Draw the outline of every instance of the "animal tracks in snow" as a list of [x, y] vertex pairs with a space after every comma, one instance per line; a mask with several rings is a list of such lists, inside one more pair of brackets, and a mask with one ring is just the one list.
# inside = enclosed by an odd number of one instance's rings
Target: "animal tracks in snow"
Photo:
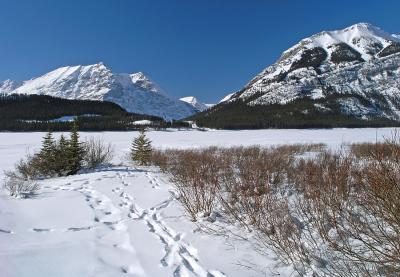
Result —
[[0, 233], [13, 234], [15, 233], [11, 230], [0, 229]]
[[157, 179], [154, 177], [148, 172], [145, 173], [146, 176], [149, 180], [149, 182], [152, 186], [152, 188], [159, 188], [160, 186], [160, 185]]
[[[197, 254], [197, 250], [183, 240], [183, 235], [168, 227], [166, 223], [162, 221], [160, 213], [161, 210], [167, 208], [174, 200], [174, 195], [158, 204], [148, 209], [143, 209], [134, 202], [132, 196], [125, 192], [123, 188], [119, 187], [115, 187], [112, 191], [119, 196], [121, 201], [120, 206], [129, 210], [128, 216], [135, 220], [140, 220], [147, 225], [149, 231], [155, 235], [164, 246], [164, 255], [160, 260], [160, 265], [164, 267], [174, 267], [174, 276], [179, 277], [194, 275], [203, 277], [216, 277], [225, 276], [224, 274], [218, 271], [208, 271], [201, 265]], [[154, 188], [160, 188], [159, 181], [148, 172], [144, 172], [145, 175], [149, 181], [149, 184]], [[124, 177], [117, 173], [123, 185], [125, 184]]]
[[52, 232], [53, 230], [54, 229], [44, 228], [32, 228], [32, 231], [35, 232], [44, 233], [48, 232]]
[[[89, 237], [93, 237], [98, 262], [95, 272], [101, 272], [111, 269], [122, 274], [137, 276], [142, 276], [146, 275], [139, 258], [136, 253], [127, 222], [132, 221], [144, 223], [144, 232], [150, 232], [156, 240], [155, 245], [161, 244], [162, 255], [158, 258], [160, 269], [165, 268], [176, 277], [196, 276], [203, 277], [217, 277], [226, 276], [221, 272], [208, 270], [201, 264], [197, 249], [186, 242], [183, 234], [169, 227], [163, 219], [162, 212], [175, 201], [175, 196], [172, 191], [166, 199], [161, 199], [159, 203], [143, 209], [136, 201], [137, 195], [132, 194], [135, 183], [131, 181], [133, 177], [138, 177], [141, 190], [161, 189], [160, 181], [155, 177], [154, 173], [141, 169], [135, 170], [117, 168], [115, 171], [110, 170], [103, 174], [92, 177], [75, 179], [70, 178], [63, 183], [61, 178], [57, 184], [47, 183], [43, 188], [52, 190], [61, 193], [68, 192], [81, 194], [86, 205], [90, 208], [93, 218], [91, 223], [73, 226], [68, 226], [64, 228], [53, 228], [53, 226], [37, 226], [27, 230], [32, 233], [52, 235], [63, 233], [69, 233], [86, 232]], [[13, 231], [0, 229], [0, 235], [14, 234]], [[158, 195], [166, 195], [161, 191], [157, 191]], [[110, 183], [114, 186], [106, 187]]]
[[[130, 237], [127, 226], [124, 223], [125, 219], [121, 211], [112, 201], [112, 200], [92, 187], [89, 182], [85, 181], [79, 191], [85, 196], [89, 206], [94, 212], [95, 216], [94, 221], [99, 224], [103, 224], [103, 226], [108, 227], [109, 231], [100, 228], [97, 235], [99, 247], [108, 249], [113, 248], [118, 249], [115, 253], [119, 258], [114, 257], [110, 263], [107, 251], [99, 253], [99, 259], [109, 266], [117, 266], [122, 273], [132, 274], [136, 276], [142, 276], [144, 271], [136, 255], [136, 250], [132, 247]], [[73, 231], [78, 231], [87, 230], [87, 229], [74, 228]], [[119, 266], [120, 261], [125, 261], [125, 264]], [[101, 181], [100, 177], [97, 181]]]

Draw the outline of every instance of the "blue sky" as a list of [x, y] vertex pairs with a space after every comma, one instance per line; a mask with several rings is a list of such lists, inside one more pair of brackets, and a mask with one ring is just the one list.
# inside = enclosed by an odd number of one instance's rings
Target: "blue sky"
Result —
[[358, 22], [369, 22], [391, 33], [400, 33], [400, 1], [313, 1], [301, 1], [211, 0], [207, 1], [181, 0], [140, 1], [132, 0], [29, 0], [0, 0], [0, 80], [8, 78], [18, 80], [28, 79], [45, 73], [60, 66], [95, 63], [102, 61], [115, 72], [132, 72], [143, 71], [158, 83], [171, 95], [177, 97], [193, 95], [206, 102], [215, 102], [225, 95], [238, 90], [255, 75], [278, 58], [282, 52], [303, 38], [323, 30], [340, 29]]

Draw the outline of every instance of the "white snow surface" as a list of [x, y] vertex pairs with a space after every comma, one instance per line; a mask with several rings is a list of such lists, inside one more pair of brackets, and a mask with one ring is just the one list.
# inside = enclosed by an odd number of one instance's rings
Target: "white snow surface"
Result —
[[220, 100], [219, 103], [225, 102], [229, 100], [230, 100], [230, 98], [236, 93], [231, 93], [227, 95]]
[[169, 96], [154, 82], [141, 72], [130, 74], [115, 74], [101, 62], [97, 64], [82, 66], [67, 66], [56, 69], [39, 77], [26, 81], [19, 85], [17, 85], [11, 81], [6, 81], [0, 84], [0, 92], [11, 94], [40, 94], [69, 99], [110, 101], [116, 103], [130, 112], [160, 116], [166, 119], [180, 119], [191, 115], [197, 112], [192, 106]]
[[137, 125], [151, 125], [152, 123], [152, 121], [148, 120], [140, 120], [132, 122], [132, 124]]
[[[204, 276], [297, 276], [291, 268], [281, 263], [272, 252], [258, 253], [253, 244], [251, 234], [242, 233], [246, 240], [231, 236], [223, 237], [201, 232], [196, 225], [185, 216], [183, 209], [174, 197], [173, 187], [168, 178], [155, 167], [136, 167], [127, 163], [124, 157], [128, 152], [132, 138], [137, 136], [138, 132], [80, 132], [81, 137], [98, 136], [114, 144], [116, 151], [113, 166], [92, 172], [40, 181], [41, 190], [36, 197], [23, 200], [10, 198], [0, 189], [0, 275], [8, 277], [63, 276]], [[374, 142], [390, 136], [394, 128], [376, 129], [272, 130], [214, 131], [150, 131], [148, 135], [156, 148], [195, 148], [217, 145], [223, 147], [238, 145], [272, 145], [292, 143], [325, 143], [332, 148], [338, 148], [344, 142]], [[11, 169], [16, 161], [25, 155], [26, 151], [32, 152], [38, 149], [44, 133], [0, 133], [0, 178], [3, 171]], [[61, 132], [54, 135], [59, 138]]]
[[[51, 120], [49, 121], [56, 122], [71, 122], [77, 119], [79, 117], [77, 116], [64, 116], [59, 118]], [[80, 117], [93, 117], [100, 116], [102, 115], [94, 114], [82, 114], [84, 115], [80, 115]]]

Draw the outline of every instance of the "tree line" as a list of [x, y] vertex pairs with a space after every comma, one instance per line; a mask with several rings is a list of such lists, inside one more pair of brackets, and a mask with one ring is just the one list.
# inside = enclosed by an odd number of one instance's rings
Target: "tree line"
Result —
[[[302, 129], [311, 128], [327, 128], [346, 127], [350, 128], [365, 127], [395, 127], [400, 126], [400, 122], [384, 118], [379, 116], [378, 109], [376, 116], [365, 120], [352, 115], [344, 114], [336, 100], [349, 96], [344, 95], [340, 96], [329, 96], [322, 100], [313, 100], [307, 97], [293, 101], [284, 105], [279, 104], [263, 105], [255, 105], [249, 106], [246, 102], [239, 100], [226, 104], [217, 105], [212, 109], [204, 111], [189, 118], [191, 120], [195, 121], [198, 126], [220, 129], [252, 129], [275, 128], [283, 129], [294, 128]], [[328, 108], [322, 111], [313, 104], [322, 104]], [[365, 99], [358, 99], [362, 104]], [[376, 107], [378, 108], [384, 110], [384, 107]]]
[[56, 121], [63, 116], [75, 116], [81, 131], [95, 131], [110, 130], [114, 131], [133, 130], [139, 129], [132, 122], [142, 120], [151, 120], [153, 128], [188, 127], [186, 123], [178, 121], [168, 122], [159, 117], [155, 116], [132, 113], [128, 112], [115, 103], [105, 101], [83, 100], [74, 100], [58, 98], [44, 95], [0, 95], [0, 131], [69, 131], [73, 126], [73, 121]]

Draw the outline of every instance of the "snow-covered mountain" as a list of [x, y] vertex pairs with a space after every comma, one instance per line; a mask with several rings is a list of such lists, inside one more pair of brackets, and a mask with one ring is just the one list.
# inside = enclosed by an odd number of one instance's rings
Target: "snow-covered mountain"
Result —
[[326, 113], [333, 112], [332, 107], [338, 108], [340, 113], [365, 119], [380, 117], [396, 120], [400, 120], [400, 37], [389, 34], [379, 28], [367, 23], [359, 23], [339, 31], [325, 31], [304, 39], [283, 53], [278, 61], [265, 69], [248, 83], [244, 88], [232, 95], [226, 96], [221, 103], [209, 111], [214, 115], [224, 106], [240, 101], [248, 106], [277, 104], [282, 105], [308, 99], [315, 104], [314, 108]]
[[0, 93], [4, 93], [7, 94], [11, 92], [22, 84], [21, 82], [16, 82], [9, 79], [8, 79], [4, 81], [0, 81]]
[[179, 99], [179, 100], [189, 104], [199, 111], [203, 111], [215, 105], [213, 104], [206, 104], [198, 100], [196, 97], [192, 96], [187, 96], [189, 97], [184, 97]]
[[155, 83], [141, 72], [130, 74], [115, 74], [102, 63], [83, 66], [70, 66], [59, 68], [41, 76], [18, 84], [8, 80], [0, 84], [0, 92], [11, 94], [37, 94], [48, 95], [62, 98], [84, 100], [97, 100], [114, 102], [127, 110], [131, 112], [160, 116], [166, 119], [180, 119], [191, 115], [199, 111], [192, 106], [188, 104], [170, 97]]

